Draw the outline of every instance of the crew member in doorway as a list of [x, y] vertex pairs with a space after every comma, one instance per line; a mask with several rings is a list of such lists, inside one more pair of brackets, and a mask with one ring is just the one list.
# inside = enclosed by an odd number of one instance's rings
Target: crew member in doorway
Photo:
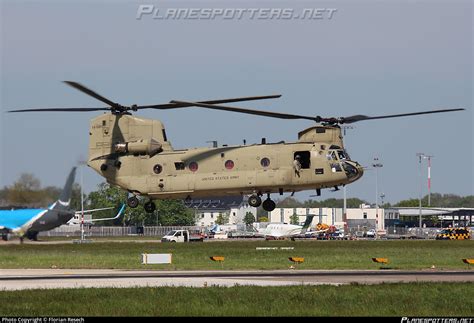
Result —
[[294, 161], [293, 160], [293, 165], [295, 173], [299, 178], [300, 176], [301, 164], [300, 160], [300, 156], [298, 155], [296, 155]]

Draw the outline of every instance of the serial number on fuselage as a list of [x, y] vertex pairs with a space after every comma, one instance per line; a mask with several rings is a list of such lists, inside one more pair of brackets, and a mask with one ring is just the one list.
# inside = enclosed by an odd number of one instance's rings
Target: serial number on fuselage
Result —
[[235, 175], [233, 176], [214, 176], [206, 177], [202, 178], [202, 181], [206, 181], [223, 180], [232, 180], [237, 179], [241, 176], [237, 176]]

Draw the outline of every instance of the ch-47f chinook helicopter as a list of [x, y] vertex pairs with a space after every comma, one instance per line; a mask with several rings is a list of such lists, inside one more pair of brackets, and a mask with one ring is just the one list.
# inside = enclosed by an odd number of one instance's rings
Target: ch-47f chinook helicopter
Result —
[[[329, 118], [281, 113], [220, 105], [227, 103], [277, 98], [281, 95], [257, 96], [194, 102], [175, 100], [165, 104], [124, 106], [111, 101], [77, 82], [64, 81], [69, 85], [109, 106], [100, 108], [47, 108], [14, 110], [9, 112], [55, 111], [68, 112], [107, 111], [91, 120], [89, 134], [89, 150], [88, 165], [105, 178], [108, 183], [119, 186], [130, 193], [127, 204], [133, 208], [139, 205], [138, 195], [148, 198], [143, 208], [149, 213], [156, 209], [153, 199], [184, 199], [231, 195], [249, 195], [248, 202], [253, 207], [261, 206], [267, 211], [273, 211], [275, 204], [269, 194], [315, 189], [318, 196], [324, 188], [334, 188], [354, 182], [363, 176], [363, 168], [358, 162], [351, 160], [344, 148], [340, 125], [361, 121], [464, 110], [459, 108], [379, 116], [356, 115], [347, 117]], [[196, 107], [285, 119], [304, 119], [315, 121], [316, 125], [300, 131], [296, 142], [261, 143], [248, 145], [182, 149], [174, 150], [160, 121], [135, 117], [130, 112], [145, 109], [159, 109], [163, 110]], [[262, 203], [262, 195], [268, 196]]]

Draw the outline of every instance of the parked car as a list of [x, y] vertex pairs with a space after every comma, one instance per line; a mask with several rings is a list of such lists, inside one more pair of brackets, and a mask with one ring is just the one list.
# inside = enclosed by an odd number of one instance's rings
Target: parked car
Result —
[[366, 232], [366, 237], [371, 238], [375, 238], [376, 234], [376, 233], [375, 229], [371, 229]]

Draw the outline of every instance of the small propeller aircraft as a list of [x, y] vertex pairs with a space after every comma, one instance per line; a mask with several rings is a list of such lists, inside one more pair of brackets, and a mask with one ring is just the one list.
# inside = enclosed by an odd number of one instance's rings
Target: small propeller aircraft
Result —
[[[146, 197], [145, 210], [151, 213], [156, 209], [153, 199], [187, 199], [217, 196], [248, 195], [248, 203], [254, 207], [262, 206], [265, 211], [275, 210], [275, 203], [269, 196], [273, 193], [295, 192], [303, 190], [316, 190], [317, 195], [321, 195], [321, 189], [334, 188], [354, 182], [363, 176], [363, 168], [358, 162], [351, 160], [344, 148], [340, 125], [370, 120], [429, 114], [465, 110], [461, 108], [377, 116], [354, 115], [347, 117], [326, 117], [281, 113], [221, 105], [229, 103], [277, 98], [282, 95], [255, 96], [194, 102], [182, 100], [173, 100], [166, 104], [124, 106], [114, 102], [76, 82], [65, 81], [66, 84], [108, 105], [107, 107], [89, 108], [41, 108], [14, 110], [9, 112], [77, 112], [104, 111], [108, 112], [92, 119], [90, 124], [88, 165], [112, 185], [117, 185], [130, 193], [127, 203], [129, 207], [137, 207], [139, 203], [138, 196]], [[159, 121], [132, 116], [132, 112], [145, 109], [156, 109], [163, 110], [195, 107], [284, 119], [303, 119], [312, 121], [317, 124], [301, 131], [296, 142], [266, 143], [265, 139], [259, 144], [183, 149], [175, 150], [167, 137], [164, 125]], [[268, 196], [262, 203], [262, 195]]]

